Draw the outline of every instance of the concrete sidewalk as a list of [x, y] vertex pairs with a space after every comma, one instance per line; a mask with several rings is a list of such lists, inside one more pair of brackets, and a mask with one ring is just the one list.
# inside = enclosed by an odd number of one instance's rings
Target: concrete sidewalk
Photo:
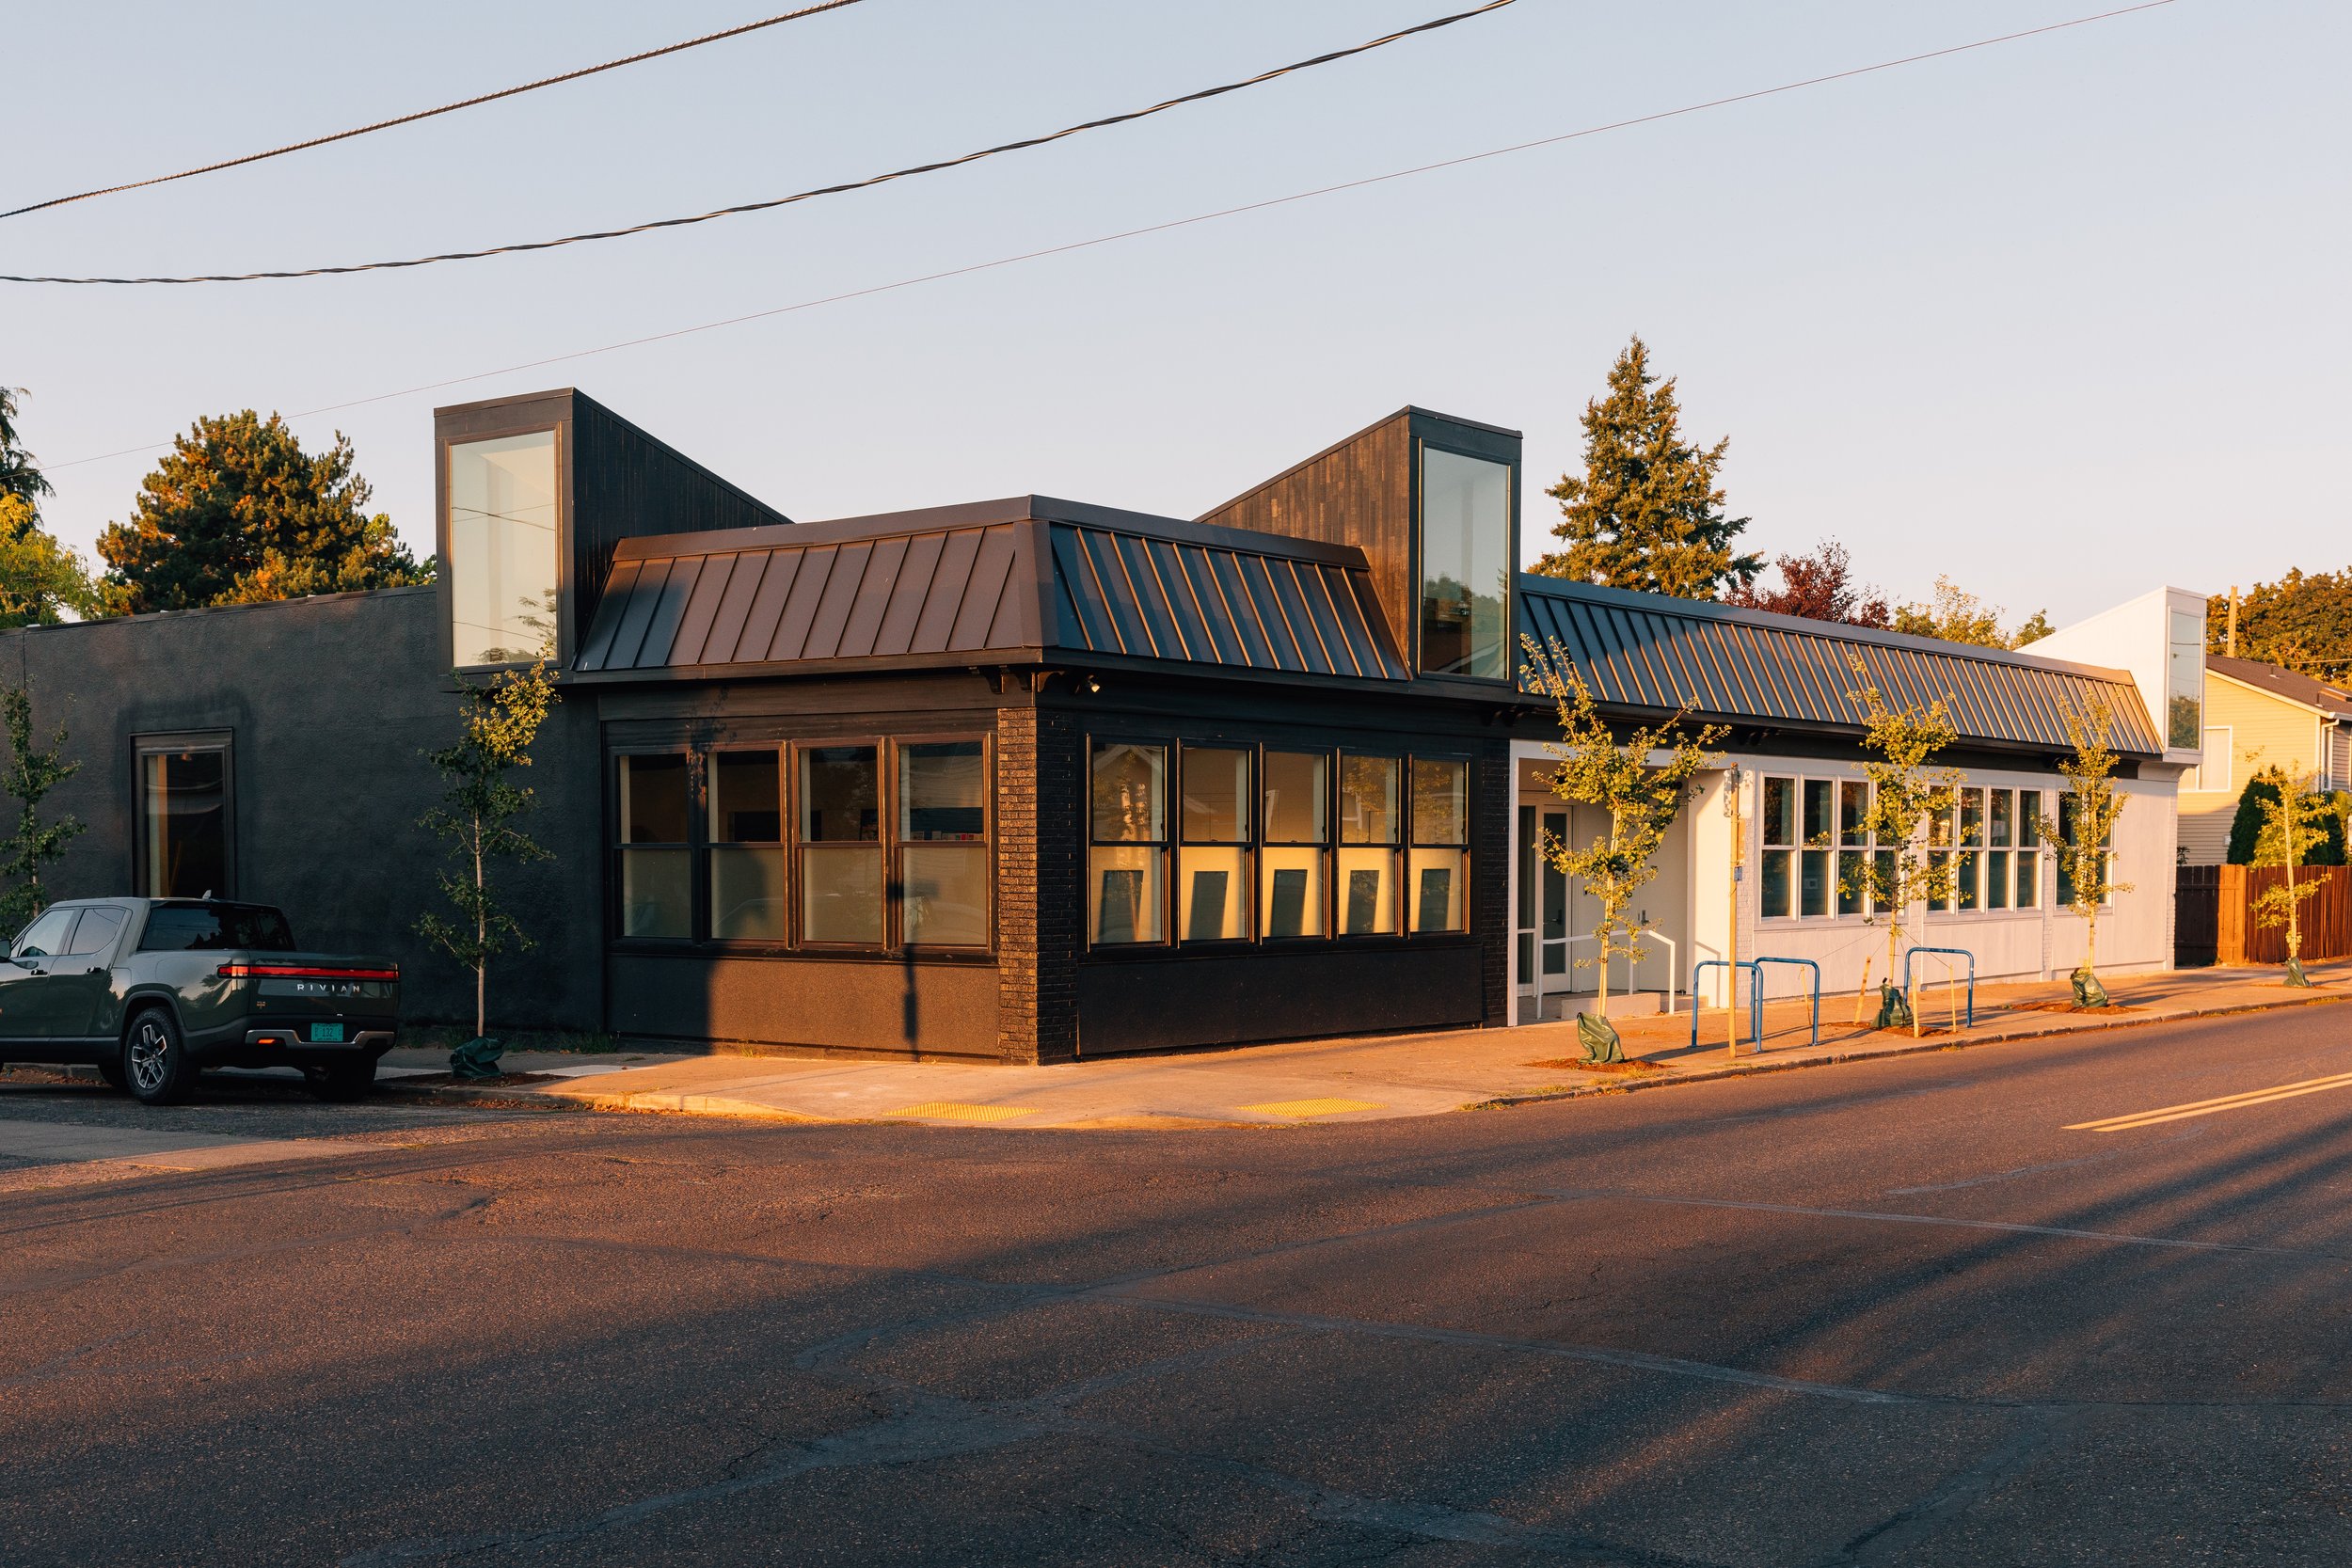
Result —
[[2047, 1010], [2068, 1000], [2065, 983], [1979, 987], [1975, 1026], [1950, 1031], [1940, 987], [1922, 998], [1923, 1036], [1855, 1027], [1853, 996], [1825, 998], [1818, 1044], [1804, 1002], [1768, 1002], [1764, 1050], [1726, 1056], [1723, 1011], [1701, 1013], [1699, 1048], [1690, 1047], [1690, 1014], [1619, 1021], [1628, 1052], [1649, 1066], [1626, 1074], [1581, 1070], [1574, 1022], [1283, 1044], [1158, 1056], [1105, 1058], [1040, 1068], [731, 1055], [509, 1053], [503, 1066], [533, 1080], [469, 1087], [423, 1076], [446, 1062], [426, 1051], [399, 1052], [386, 1061], [385, 1094], [472, 1102], [827, 1121], [881, 1119], [1016, 1128], [1184, 1128], [1378, 1119], [1645, 1087], [1883, 1055], [2094, 1031], [2182, 1018], [2352, 999], [2352, 962], [2312, 967], [2313, 992], [2282, 988], [2278, 970], [2188, 971], [2110, 981], [2118, 1010], [2106, 1015]]

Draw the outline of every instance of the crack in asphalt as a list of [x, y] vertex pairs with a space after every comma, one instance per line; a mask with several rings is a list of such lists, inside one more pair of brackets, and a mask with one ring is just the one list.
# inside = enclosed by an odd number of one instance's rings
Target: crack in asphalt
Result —
[[1931, 1492], [1847, 1543], [1844, 1547], [1818, 1564], [1816, 1568], [1870, 1568], [1881, 1563], [1898, 1563], [1952, 1520], [1966, 1513], [1997, 1486], [2040, 1460], [2044, 1454], [2070, 1436], [2085, 1412], [2077, 1408], [2039, 1408], [2026, 1413], [2023, 1420], [2003, 1439], [1968, 1466], [1951, 1476]]

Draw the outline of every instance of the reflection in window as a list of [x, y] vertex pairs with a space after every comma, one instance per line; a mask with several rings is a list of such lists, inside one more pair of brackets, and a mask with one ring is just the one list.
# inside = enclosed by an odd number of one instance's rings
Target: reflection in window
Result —
[[628, 938], [684, 939], [692, 935], [688, 807], [688, 759], [682, 752], [616, 757], [619, 826], [619, 934]]
[[1408, 885], [1412, 899], [1412, 929], [1420, 933], [1467, 930], [1468, 764], [1462, 762], [1414, 758], [1412, 765], [1412, 844], [1408, 859]]
[[2168, 730], [2166, 743], [2169, 749], [2195, 750], [2201, 747], [2202, 724], [2202, 692], [2204, 626], [2201, 613], [2173, 610], [2169, 616], [2169, 627], [2167, 690]]
[[803, 938], [810, 942], [879, 945], [883, 942], [883, 901], [878, 747], [865, 745], [812, 748], [800, 752], [802, 911]]
[[448, 449], [449, 561], [444, 564], [452, 616], [453, 662], [460, 668], [532, 659], [551, 639], [559, 577], [558, 485], [554, 431], [538, 432], [453, 445]]
[[1243, 940], [1250, 934], [1250, 753], [1247, 749], [1186, 746], [1182, 752], [1182, 885], [1179, 932], [1185, 942]]
[[1400, 764], [1397, 758], [1342, 754], [1340, 765], [1340, 847], [1337, 857], [1337, 887], [1340, 933], [1346, 936], [1392, 934], [1397, 931], [1396, 864], [1400, 820]]
[[1262, 918], [1263, 934], [1270, 940], [1325, 935], [1323, 873], [1326, 858], [1329, 752], [1268, 752], [1264, 759], [1264, 818], [1262, 876]]
[[1421, 667], [1423, 671], [1501, 679], [1509, 675], [1509, 609], [1511, 469], [1507, 465], [1426, 448], [1422, 455], [1421, 537]]
[[712, 752], [708, 760], [708, 894], [710, 901], [710, 935], [717, 939], [782, 942], [788, 927], [783, 841], [782, 769], [777, 748], [723, 751]]
[[202, 897], [230, 893], [228, 863], [228, 753], [224, 747], [141, 752], [139, 759], [141, 831], [140, 895], [151, 897]]
[[989, 877], [983, 747], [978, 740], [910, 744], [899, 747], [899, 874], [904, 942], [913, 946], [985, 947], [990, 925], [988, 903]]
[[1090, 792], [1091, 879], [1089, 926], [1095, 942], [1105, 945], [1164, 942], [1168, 845], [1166, 800], [1167, 747], [1099, 741], [1093, 748]]

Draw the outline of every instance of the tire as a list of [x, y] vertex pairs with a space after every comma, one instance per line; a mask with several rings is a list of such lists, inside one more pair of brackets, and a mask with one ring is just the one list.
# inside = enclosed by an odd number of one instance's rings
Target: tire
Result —
[[370, 1057], [358, 1062], [316, 1069], [307, 1075], [312, 1092], [321, 1100], [331, 1102], [354, 1102], [365, 1098], [373, 1081], [376, 1065], [374, 1058]]
[[148, 1105], [168, 1105], [185, 1098], [198, 1074], [175, 1021], [167, 1010], [151, 1007], [134, 1016], [125, 1033], [119, 1069], [131, 1096]]

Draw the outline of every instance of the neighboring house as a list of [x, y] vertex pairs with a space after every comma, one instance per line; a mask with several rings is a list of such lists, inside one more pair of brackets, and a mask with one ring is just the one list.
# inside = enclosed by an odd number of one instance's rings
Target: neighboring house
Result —
[[2247, 782], [2258, 771], [2277, 766], [2292, 775], [2310, 773], [2321, 791], [2352, 789], [2352, 692], [2271, 664], [2215, 655], [2207, 657], [2207, 699], [2201, 762], [2181, 780], [2181, 844], [2187, 864], [2216, 864], [2225, 862], [2232, 825]]
[[[87, 765], [52, 798], [88, 825], [56, 872], [58, 895], [216, 893], [282, 904], [309, 944], [398, 956], [417, 1017], [464, 1016], [469, 977], [414, 937], [443, 848], [415, 826], [441, 787], [424, 754], [455, 731], [454, 677], [484, 678], [553, 634], [562, 698], [533, 751], [534, 834], [556, 858], [503, 873], [537, 950], [491, 966], [493, 1022], [702, 1042], [1028, 1062], [1189, 1045], [1516, 1022], [1592, 986], [1590, 899], [1542, 862], [1543, 833], [1593, 829], [1541, 783], [1555, 716], [1522, 673], [1521, 636], [1558, 645], [1615, 721], [1690, 714], [1730, 728], [1633, 913], [1673, 944], [1626, 978], [1659, 991], [1727, 948], [1819, 961], [1828, 988], [1852, 990], [1883, 933], [1838, 878], [1840, 860], [1869, 853], [1855, 662], [1898, 704], [1949, 703], [1966, 789], [1936, 843], [1960, 873], [1948, 906], [1915, 912], [1914, 942], [1969, 949], [1982, 977], [2064, 974], [2082, 945], [2035, 822], [2057, 812], [2065, 707], [2106, 702], [2127, 809], [2113, 842], [2122, 881], [2098, 951], [2118, 971], [2169, 967], [2177, 775], [2197, 760], [2204, 601], [2169, 588], [2015, 653], [1579, 584], [1521, 573], [1518, 434], [1407, 407], [1192, 521], [1034, 496], [800, 524], [568, 389], [438, 410], [438, 576], [432, 586], [19, 630], [0, 652]], [[1725, 790], [1748, 824], [1735, 864]]]

